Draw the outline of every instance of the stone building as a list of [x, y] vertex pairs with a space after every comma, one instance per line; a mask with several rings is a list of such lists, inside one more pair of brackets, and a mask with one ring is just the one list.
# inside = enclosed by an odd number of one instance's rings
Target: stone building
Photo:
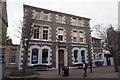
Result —
[[7, 15], [6, 2], [4, 2], [0, 0], [0, 44], [4, 44], [5, 40], [6, 40], [7, 28], [8, 26]]
[[7, 68], [12, 69], [16, 69], [14, 68], [18, 69], [19, 60], [19, 56], [20, 50], [19, 45], [0, 45], [0, 61], [6, 62], [5, 63], [5, 69], [9, 69]]
[[114, 64], [113, 59], [113, 58], [112, 54], [108, 51], [104, 49], [103, 50], [103, 45], [101, 44], [101, 40], [103, 40], [95, 37], [92, 37], [92, 49], [93, 55], [92, 53], [93, 57], [92, 60], [93, 58], [93, 66], [97, 66], [95, 64], [95, 62], [99, 61], [103, 61], [105, 63], [102, 65], [113, 65]]
[[[83, 61], [89, 62], [88, 56], [90, 56], [88, 48], [89, 50], [88, 44], [90, 44], [91, 39], [90, 26], [90, 19], [88, 18], [78, 16], [64, 13], [50, 10], [36, 7], [31, 6], [27, 5], [24, 5], [24, 12], [22, 38], [27, 38], [28, 35], [31, 34], [30, 30], [31, 32], [32, 30], [32, 34], [29, 45], [28, 58], [28, 65], [30, 66], [40, 64], [49, 65], [53, 67], [51, 68], [58, 68], [59, 59], [60, 57], [60, 64], [64, 66], [69, 66], [71, 67], [75, 65], [76, 64], [82, 64]], [[21, 69], [22, 68], [23, 56], [24, 49], [23, 48], [22, 39], [21, 40], [20, 48], [20, 52], [19, 69]]]

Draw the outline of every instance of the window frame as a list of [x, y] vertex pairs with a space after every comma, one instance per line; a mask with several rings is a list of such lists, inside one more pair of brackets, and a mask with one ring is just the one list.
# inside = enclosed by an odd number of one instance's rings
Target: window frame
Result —
[[[43, 38], [41, 38], [45, 41], [48, 41], [49, 39], [49, 27], [47, 26], [43, 26], [42, 35]], [[44, 33], [44, 30], [46, 32], [47, 30], [47, 33]], [[44, 36], [45, 34], [45, 38]], [[46, 38], [46, 36], [47, 36], [47, 37]]]
[[[31, 63], [32, 64], [38, 64], [39, 63], [38, 59], [39, 61], [38, 57], [39, 53], [39, 49], [35, 48], [32, 49], [32, 50]], [[36, 60], [32, 58], [35, 58], [35, 56], [37, 61], [36, 62], [32, 60]], [[37, 53], [34, 52], [33, 54], [34, 49], [35, 50], [37, 50]]]
[[41, 20], [41, 12], [39, 11], [35, 11], [35, 17], [33, 17], [37, 20]]
[[[48, 64], [49, 60], [48, 59], [49, 54], [49, 50], [45, 48], [46, 49], [42, 49], [42, 64]], [[43, 56], [44, 52], [43, 54], [44, 50], [47, 50], [47, 59], [46, 60], [45, 58], [46, 62], [43, 62]], [[46, 55], [46, 53], [44, 54]], [[45, 57], [46, 57], [46, 56], [45, 56]]]
[[[17, 49], [10, 49], [10, 57], [10, 64], [16, 64], [16, 58], [17, 54], [15, 53], [17, 53]], [[15, 61], [11, 62], [13, 59], [12, 60], [13, 56]], [[11, 51], [15, 51], [13, 52], [11, 52]]]

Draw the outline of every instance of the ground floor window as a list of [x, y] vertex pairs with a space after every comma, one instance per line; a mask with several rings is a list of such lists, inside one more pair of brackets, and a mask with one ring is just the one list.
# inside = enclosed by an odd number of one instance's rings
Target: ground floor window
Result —
[[85, 61], [85, 51], [83, 49], [81, 52], [81, 62]]
[[95, 61], [96, 59], [96, 54], [93, 54], [93, 57]]
[[32, 64], [38, 63], [38, 49], [32, 49]]
[[74, 62], [78, 62], [78, 50], [74, 50]]
[[0, 48], [0, 61], [5, 61], [5, 49], [4, 48]]
[[42, 52], [42, 63], [48, 63], [48, 49], [43, 49]]
[[102, 60], [102, 54], [99, 54], [99, 60]]
[[11, 49], [10, 54], [10, 63], [15, 63], [16, 61], [16, 49]]

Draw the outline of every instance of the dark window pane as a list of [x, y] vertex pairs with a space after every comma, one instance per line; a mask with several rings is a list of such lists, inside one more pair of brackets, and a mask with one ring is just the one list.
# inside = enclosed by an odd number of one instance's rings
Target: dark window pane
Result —
[[11, 49], [10, 52], [10, 63], [15, 63], [16, 61], [16, 51], [18, 50], [14, 49]]
[[32, 64], [37, 63], [38, 63], [38, 49], [32, 49], [32, 62], [31, 60]]
[[43, 49], [42, 52], [42, 63], [48, 63], [48, 49]]
[[0, 47], [0, 61], [5, 61], [5, 49], [3, 48], [1, 49]]
[[78, 50], [74, 50], [74, 56], [75, 62], [78, 62], [77, 57], [78, 59]]
[[82, 62], [85, 61], [85, 51], [83, 49], [81, 52], [81, 60]]

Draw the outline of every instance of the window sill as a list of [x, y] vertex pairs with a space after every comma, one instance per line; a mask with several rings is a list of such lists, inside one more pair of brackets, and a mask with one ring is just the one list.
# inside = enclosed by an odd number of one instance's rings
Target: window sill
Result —
[[33, 40], [41, 40], [39, 39], [30, 39]]
[[17, 63], [10, 63], [11, 65], [15, 65]]

